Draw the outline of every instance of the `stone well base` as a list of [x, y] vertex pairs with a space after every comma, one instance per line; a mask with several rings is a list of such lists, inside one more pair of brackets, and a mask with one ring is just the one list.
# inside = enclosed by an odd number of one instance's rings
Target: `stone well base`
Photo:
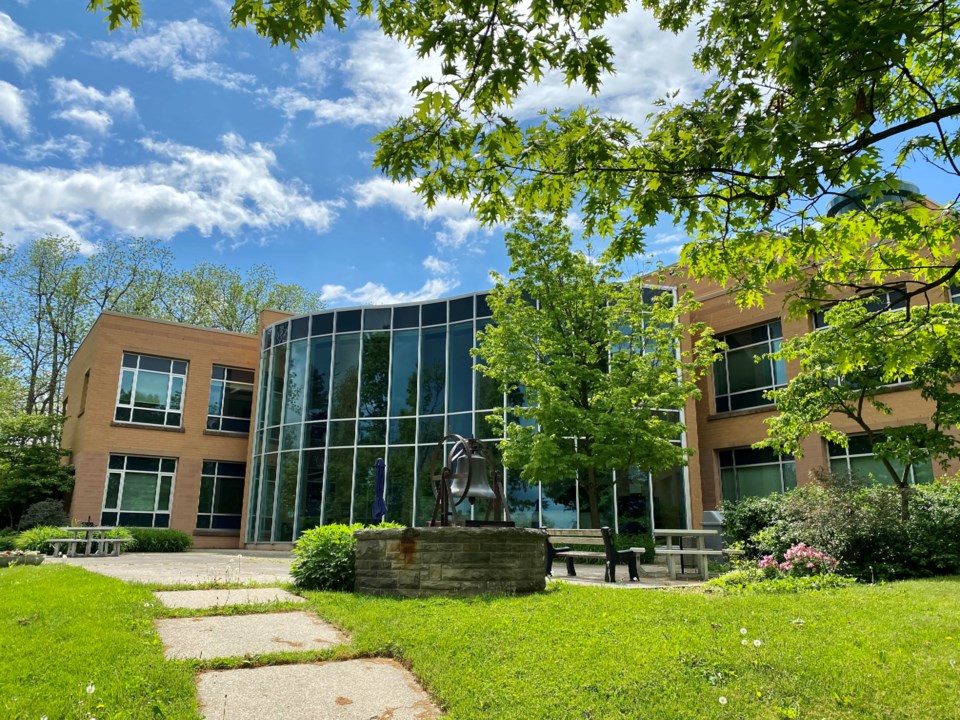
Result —
[[359, 530], [354, 533], [357, 539], [355, 590], [359, 593], [406, 596], [501, 594], [529, 593], [545, 590], [545, 579], [543, 569], [545, 541], [541, 531], [522, 528], [432, 528], [428, 527], [381, 530]]

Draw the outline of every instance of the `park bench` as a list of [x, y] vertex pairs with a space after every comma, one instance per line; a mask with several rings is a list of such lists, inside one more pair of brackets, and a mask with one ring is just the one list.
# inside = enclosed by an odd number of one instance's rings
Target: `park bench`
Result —
[[[616, 582], [616, 565], [623, 563], [627, 565], [630, 580], [638, 580], [637, 555], [645, 552], [645, 548], [639, 547], [623, 550], [616, 550], [609, 526], [598, 529], [580, 530], [551, 528], [542, 530], [546, 536], [545, 575], [552, 576], [552, 565], [555, 558], [562, 558], [566, 561], [567, 575], [576, 577], [574, 563], [575, 559], [600, 559], [605, 561], [605, 582]], [[574, 545], [595, 545], [604, 547], [602, 551], [575, 550], [563, 544]]]

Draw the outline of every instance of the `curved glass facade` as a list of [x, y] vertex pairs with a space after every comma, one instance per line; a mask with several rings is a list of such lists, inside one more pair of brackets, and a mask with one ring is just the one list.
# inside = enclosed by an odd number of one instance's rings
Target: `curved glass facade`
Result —
[[[491, 322], [485, 293], [415, 304], [335, 310], [280, 321], [264, 330], [251, 468], [246, 535], [247, 543], [290, 543], [308, 528], [327, 523], [372, 522], [376, 458], [385, 459], [387, 520], [404, 524], [427, 525], [434, 505], [429, 463], [438, 439], [451, 432], [496, 443], [486, 417], [505, 401], [493, 382], [473, 370], [476, 333]], [[653, 478], [634, 472], [623, 472], [621, 482], [612, 482], [604, 502], [603, 523], [631, 532], [649, 528], [654, 519], [660, 527], [685, 527], [687, 503], [683, 470]], [[580, 513], [580, 493], [576, 479], [542, 488], [532, 487], [507, 474], [507, 495], [511, 513], [518, 526], [581, 527], [589, 527], [589, 513]], [[657, 502], [657, 496], [670, 497], [670, 502]], [[671, 509], [660, 519], [661, 507]]]

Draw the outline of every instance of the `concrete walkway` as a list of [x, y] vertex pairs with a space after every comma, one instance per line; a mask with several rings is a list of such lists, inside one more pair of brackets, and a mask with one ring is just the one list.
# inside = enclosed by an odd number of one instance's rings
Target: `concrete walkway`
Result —
[[289, 572], [292, 556], [290, 552], [238, 551], [227, 553], [220, 551], [191, 551], [180, 553], [130, 553], [115, 557], [48, 558], [48, 562], [74, 565], [125, 581], [173, 585], [177, 584], [196, 585], [207, 583], [268, 583], [285, 584], [292, 581]]

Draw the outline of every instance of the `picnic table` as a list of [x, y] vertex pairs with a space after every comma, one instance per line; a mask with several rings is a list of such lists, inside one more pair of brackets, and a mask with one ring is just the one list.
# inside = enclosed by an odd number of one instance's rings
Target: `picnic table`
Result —
[[[105, 537], [106, 533], [116, 528], [109, 526], [92, 526], [63, 527], [59, 529], [71, 534], [72, 538], [57, 538], [48, 540], [54, 547], [54, 554], [59, 555], [61, 545], [66, 545], [68, 558], [77, 556], [79, 547], [83, 547], [82, 555], [89, 556], [94, 555], [99, 556], [118, 555], [121, 545], [127, 541], [126, 539]], [[92, 552], [94, 543], [96, 543], [96, 553]]]
[[[677, 556], [681, 559], [681, 572], [683, 558], [690, 557], [695, 560], [701, 579], [708, 579], [708, 556], [722, 556], [723, 550], [706, 549], [706, 538], [718, 536], [718, 531], [710, 529], [657, 529], [653, 531], [653, 537], [662, 537], [666, 539], [666, 546], [655, 546], [655, 553], [666, 557], [668, 574], [671, 579], [676, 579], [677, 572], [676, 563]], [[683, 538], [695, 539], [696, 547], [684, 548]], [[678, 539], [674, 547], [674, 538]]]

